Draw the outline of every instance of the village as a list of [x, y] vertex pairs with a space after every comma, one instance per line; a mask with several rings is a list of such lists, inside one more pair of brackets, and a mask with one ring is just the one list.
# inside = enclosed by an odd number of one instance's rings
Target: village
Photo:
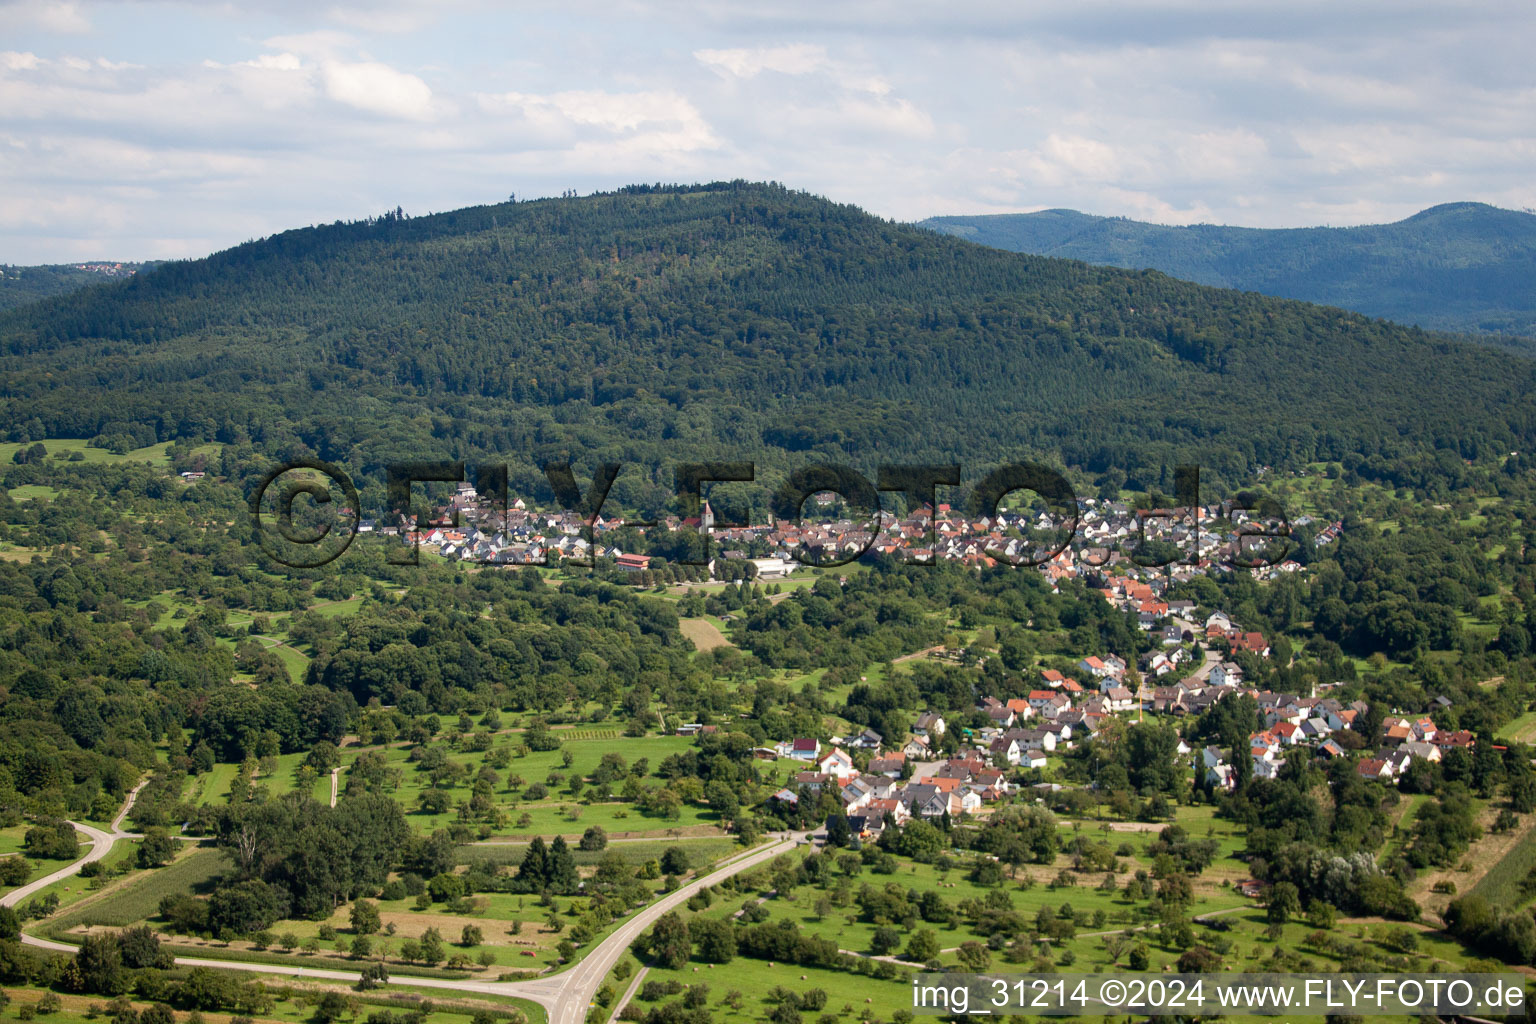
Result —
[[[1158, 681], [1186, 659], [1160, 651], [1144, 659], [1140, 674], [1115, 655], [1082, 658], [1070, 675], [1050, 668], [1039, 672], [1038, 687], [1019, 699], [982, 698], [975, 709], [991, 724], [978, 728], [953, 725], [931, 710], [918, 716], [908, 737], [892, 743], [872, 729], [832, 739], [827, 745], [812, 737], [789, 738], [753, 752], [760, 759], [805, 762], [770, 799], [791, 807], [825, 792], [835, 792], [854, 834], [868, 840], [909, 821], [980, 814], [1026, 785], [1050, 794], [1064, 787], [1049, 779], [1053, 759], [1092, 739], [1117, 719], [1129, 728], [1158, 717], [1175, 723], [1210, 709], [1217, 702], [1245, 696], [1253, 698], [1264, 726], [1247, 737], [1247, 751], [1208, 746], [1195, 749], [1180, 738], [1176, 753], [1200, 785], [1215, 794], [1237, 789], [1244, 764], [1251, 779], [1275, 779], [1289, 757], [1355, 760], [1355, 770], [1364, 780], [1396, 783], [1416, 759], [1437, 764], [1449, 749], [1471, 747], [1476, 740], [1470, 731], [1438, 729], [1431, 717], [1384, 718], [1379, 749], [1359, 730], [1369, 711], [1365, 701], [1264, 691], [1244, 686], [1243, 670], [1229, 655], [1241, 650], [1266, 659], [1271, 653], [1261, 634], [1239, 630], [1225, 614], [1208, 615], [1194, 650], [1208, 654], [1197, 673], [1170, 684]], [[680, 736], [716, 731], [717, 726], [693, 724], [680, 727]], [[1133, 586], [1106, 595], [1123, 602], [1137, 600]], [[1162, 613], [1188, 614], [1193, 610], [1176, 602]], [[1449, 698], [1440, 697], [1436, 706], [1449, 707]], [[950, 732], [959, 742], [943, 742]]]
[[[967, 517], [946, 504], [924, 505], [902, 517], [883, 512], [877, 528], [845, 518], [743, 525], [721, 524], [707, 500], [696, 518], [663, 517], [654, 527], [669, 534], [698, 530], [716, 550], [703, 566], [711, 578], [779, 580], [805, 565], [841, 565], [870, 553], [924, 565], [940, 560], [981, 568], [1005, 565], [1037, 566], [1051, 581], [1116, 572], [1169, 584], [1214, 570], [1244, 569], [1262, 580], [1304, 570], [1297, 560], [1275, 556], [1263, 546], [1273, 539], [1286, 540], [1292, 525], [1276, 518], [1258, 518], [1229, 501], [1193, 508], [1140, 510], [1124, 502], [1078, 499], [1076, 529], [1062, 541], [1063, 523], [1048, 510], [999, 511], [994, 516]], [[564, 561], [592, 565], [607, 559], [620, 572], [642, 574], [661, 567], [665, 561], [644, 551], [624, 549], [613, 536], [627, 525], [623, 517], [595, 517], [590, 524], [572, 510], [533, 510], [519, 497], [502, 510], [479, 494], [473, 484], [460, 482], [451, 501], [436, 508], [429, 523], [382, 525], [368, 518], [359, 521], [358, 533], [388, 535], [449, 559], [494, 566], [554, 565]], [[1320, 548], [1338, 538], [1342, 523], [1317, 523], [1303, 515], [1294, 526], [1317, 527], [1311, 543]], [[1138, 553], [1148, 541], [1171, 546], [1178, 556], [1155, 563]], [[808, 502], [826, 510], [837, 504], [837, 495], [822, 491]], [[1156, 608], [1146, 608], [1147, 622], [1156, 618]]]

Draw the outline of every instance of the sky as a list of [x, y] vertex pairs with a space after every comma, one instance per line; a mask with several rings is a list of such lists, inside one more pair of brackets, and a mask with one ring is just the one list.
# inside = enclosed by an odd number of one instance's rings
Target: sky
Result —
[[969, 4], [688, 0], [526, 2], [291, 0], [179, 3], [138, 0], [0, 0], [0, 264], [194, 257], [293, 227], [403, 210], [416, 215], [490, 202], [615, 189], [628, 183], [769, 179], [896, 219], [1065, 208], [1172, 224], [1215, 223], [1273, 227], [1391, 222], [1440, 202], [1474, 200], [1516, 209], [1536, 207], [1536, 5], [1522, 0], [1462, 3], [1210, 0], [975, 0]]

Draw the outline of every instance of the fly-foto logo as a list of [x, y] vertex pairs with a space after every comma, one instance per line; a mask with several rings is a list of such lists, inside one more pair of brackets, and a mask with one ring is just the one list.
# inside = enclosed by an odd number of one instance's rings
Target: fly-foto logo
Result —
[[[838, 464], [814, 464], [795, 470], [772, 492], [769, 504], [777, 525], [801, 531], [806, 503], [817, 496], [837, 495], [847, 509], [838, 526], [806, 533], [793, 557], [803, 565], [830, 567], [853, 562], [874, 549], [891, 514], [882, 508], [881, 494], [900, 494], [907, 509], [939, 510], [938, 488], [961, 486], [960, 464], [905, 464], [880, 466], [873, 482], [855, 469]], [[1066, 477], [1049, 466], [1028, 462], [1004, 464], [987, 472], [971, 486], [956, 530], [978, 533], [964, 550], [979, 552], [994, 563], [1037, 567], [1056, 559], [1079, 539], [1083, 508]], [[293, 568], [315, 568], [330, 563], [349, 548], [364, 523], [357, 490], [349, 474], [333, 464], [307, 458], [276, 466], [260, 480], [248, 501], [258, 544], [274, 561]], [[413, 484], [468, 484], [472, 471], [471, 505], [494, 524], [508, 524], [508, 472], [505, 463], [413, 462], [387, 465], [387, 520], [398, 525], [407, 542], [390, 553], [393, 564], [417, 564], [420, 540], [441, 525], [457, 531], [457, 514], [443, 524], [414, 504]], [[1175, 472], [1176, 493], [1169, 507], [1136, 511], [1134, 563], [1149, 568], [1198, 564], [1202, 550], [1199, 467], [1179, 465]], [[709, 565], [709, 531], [744, 528], [746, 524], [719, 523], [703, 513], [705, 484], [755, 482], [757, 469], [751, 461], [678, 464], [673, 475], [681, 528], [699, 530], [702, 554], [674, 558], [679, 565]], [[1227, 560], [1233, 567], [1247, 569], [1278, 565], [1289, 549], [1290, 525], [1278, 501], [1265, 497], [1225, 503], [1229, 513], [1250, 513], [1236, 530], [1236, 548]], [[558, 505], [578, 522], [586, 551], [593, 550], [594, 530], [623, 464], [599, 464], [584, 494], [569, 463], [550, 463], [541, 468]], [[927, 553], [910, 561], [934, 565], [938, 516], [928, 515], [925, 536], [902, 535], [887, 547]], [[1180, 549], [1154, 552], [1147, 543], [1149, 524], [1183, 524]], [[1027, 515], [1005, 511], [1005, 501], [1026, 494], [1037, 507]], [[543, 565], [557, 561], [557, 545], [540, 546]], [[625, 526], [656, 527], [657, 521], [626, 519]], [[493, 558], [475, 559], [468, 560], [508, 564]]]

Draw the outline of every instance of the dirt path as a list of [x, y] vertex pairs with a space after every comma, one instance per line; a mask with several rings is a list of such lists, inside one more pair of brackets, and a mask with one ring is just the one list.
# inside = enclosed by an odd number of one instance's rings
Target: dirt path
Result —
[[945, 649], [942, 644], [927, 648], [905, 655], [894, 658], [891, 663], [896, 664], [924, 657], [934, 652]]

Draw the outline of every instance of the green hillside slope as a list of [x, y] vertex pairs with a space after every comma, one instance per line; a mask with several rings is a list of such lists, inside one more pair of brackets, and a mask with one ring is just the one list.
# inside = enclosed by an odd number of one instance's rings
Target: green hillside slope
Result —
[[305, 449], [361, 467], [399, 456], [499, 454], [529, 475], [540, 458], [620, 459], [653, 468], [648, 477], [622, 478], [617, 498], [661, 501], [678, 461], [752, 458], [766, 477], [816, 456], [872, 466], [901, 459], [953, 459], [974, 467], [1008, 456], [1045, 455], [1096, 472], [1115, 466], [1134, 483], [1171, 488], [1172, 465], [1195, 460], [1216, 477], [1354, 452], [1390, 458], [1435, 450], [1451, 461], [1520, 448], [1536, 431], [1533, 362], [1332, 309], [1189, 284], [1159, 273], [1123, 271], [991, 250], [773, 186], [735, 183], [552, 200], [298, 230], [0, 315], [0, 405], [12, 437], [119, 437], [140, 445], [175, 437], [253, 441], [271, 451]]

